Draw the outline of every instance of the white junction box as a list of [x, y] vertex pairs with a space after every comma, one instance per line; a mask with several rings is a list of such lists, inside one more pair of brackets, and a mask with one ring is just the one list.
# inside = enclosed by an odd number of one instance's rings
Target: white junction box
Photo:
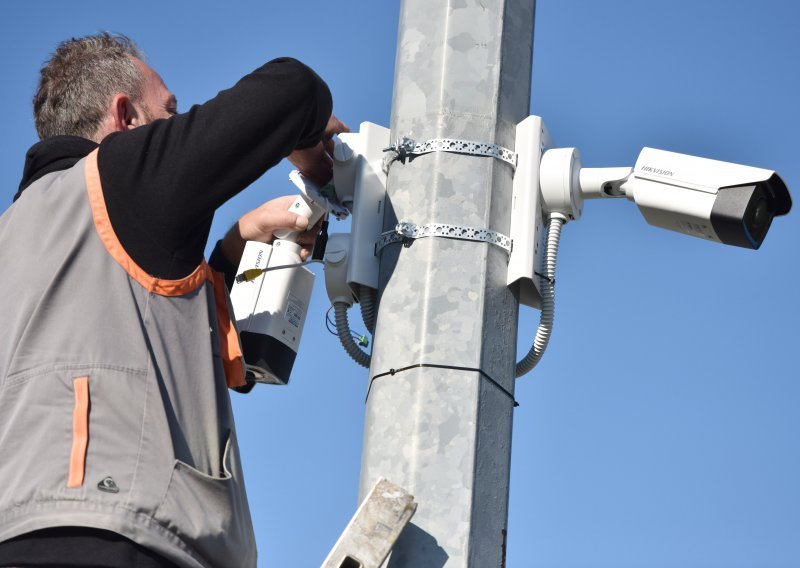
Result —
[[375, 244], [383, 229], [386, 194], [386, 176], [382, 170], [384, 150], [390, 143], [390, 130], [374, 123], [362, 122], [358, 133], [344, 133], [338, 135], [341, 141], [334, 152], [334, 184], [340, 201], [352, 210], [352, 223], [347, 273], [347, 284], [356, 284], [374, 288], [378, 288], [379, 259], [375, 254]]
[[516, 133], [515, 150], [518, 156], [518, 162], [513, 181], [510, 237], [512, 241], [512, 251], [509, 258], [507, 285], [517, 293], [520, 304], [537, 308], [541, 308], [541, 296], [538, 279], [534, 274], [540, 268], [545, 236], [545, 224], [540, 203], [540, 163], [544, 151], [552, 147], [552, 142], [541, 117], [530, 116], [517, 125]]

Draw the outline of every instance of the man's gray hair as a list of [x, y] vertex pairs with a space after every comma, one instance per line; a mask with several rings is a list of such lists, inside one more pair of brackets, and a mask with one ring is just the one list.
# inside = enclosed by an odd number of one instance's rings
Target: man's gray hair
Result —
[[61, 135], [72, 135], [94, 140], [105, 117], [113, 96], [117, 93], [126, 94], [134, 103], [140, 99], [143, 79], [141, 72], [131, 57], [142, 59], [141, 52], [133, 41], [122, 35], [112, 35], [106, 32], [62, 42], [41, 69], [38, 87], [33, 99], [35, 126], [40, 139]]

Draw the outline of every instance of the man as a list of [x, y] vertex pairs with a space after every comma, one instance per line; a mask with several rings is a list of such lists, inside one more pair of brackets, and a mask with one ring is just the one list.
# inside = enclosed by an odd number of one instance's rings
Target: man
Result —
[[[238, 338], [230, 320], [225, 280], [202, 259], [214, 210], [286, 156], [310, 178], [324, 184], [332, 174], [325, 143], [347, 128], [331, 114], [330, 90], [312, 70], [292, 59], [272, 60], [206, 103], [179, 115], [175, 98], [128, 38], [102, 34], [63, 42], [42, 69], [34, 104], [35, 122], [41, 141], [28, 151], [21, 186], [14, 203], [0, 218], [0, 319], [3, 323], [0, 357], [0, 566], [256, 566], [255, 542], [243, 483], [227, 387], [246, 390]], [[269, 202], [244, 216], [217, 245], [208, 263], [231, 279], [246, 240], [269, 241], [276, 229], [306, 230], [301, 242], [309, 246], [315, 237], [306, 220], [288, 212], [291, 195]]]

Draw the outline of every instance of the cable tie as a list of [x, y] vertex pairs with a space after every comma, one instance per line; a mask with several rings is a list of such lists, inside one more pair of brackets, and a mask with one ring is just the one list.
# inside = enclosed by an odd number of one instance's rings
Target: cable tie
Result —
[[387, 376], [395, 376], [397, 373], [417, 368], [434, 368], [459, 371], [476, 372], [483, 378], [498, 389], [501, 393], [510, 398], [513, 403], [514, 407], [518, 407], [519, 403], [515, 399], [512, 393], [505, 388], [484, 371], [482, 369], [439, 364], [425, 363], [410, 365], [399, 369], [391, 368], [387, 372], [376, 374], [370, 379], [366, 399], [368, 400], [372, 385], [376, 379]]

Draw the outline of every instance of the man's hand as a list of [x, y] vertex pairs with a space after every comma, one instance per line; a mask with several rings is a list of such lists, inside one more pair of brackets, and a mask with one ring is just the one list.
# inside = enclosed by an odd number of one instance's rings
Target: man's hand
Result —
[[291, 163], [304, 175], [321, 187], [327, 184], [332, 177], [332, 155], [334, 143], [333, 136], [341, 133], [350, 131], [347, 125], [340, 121], [335, 115], [331, 115], [325, 130], [322, 140], [315, 146], [309, 148], [293, 151], [288, 157]]
[[288, 229], [294, 231], [304, 231], [298, 237], [296, 242], [303, 247], [300, 255], [303, 260], [307, 259], [310, 254], [319, 231], [320, 223], [309, 229], [308, 220], [289, 211], [291, 205], [297, 196], [291, 195], [280, 197], [269, 201], [246, 214], [230, 229], [223, 239], [222, 244], [222, 250], [226, 258], [234, 265], [238, 265], [247, 240], [258, 241], [268, 243], [272, 242], [274, 232], [283, 229]]

